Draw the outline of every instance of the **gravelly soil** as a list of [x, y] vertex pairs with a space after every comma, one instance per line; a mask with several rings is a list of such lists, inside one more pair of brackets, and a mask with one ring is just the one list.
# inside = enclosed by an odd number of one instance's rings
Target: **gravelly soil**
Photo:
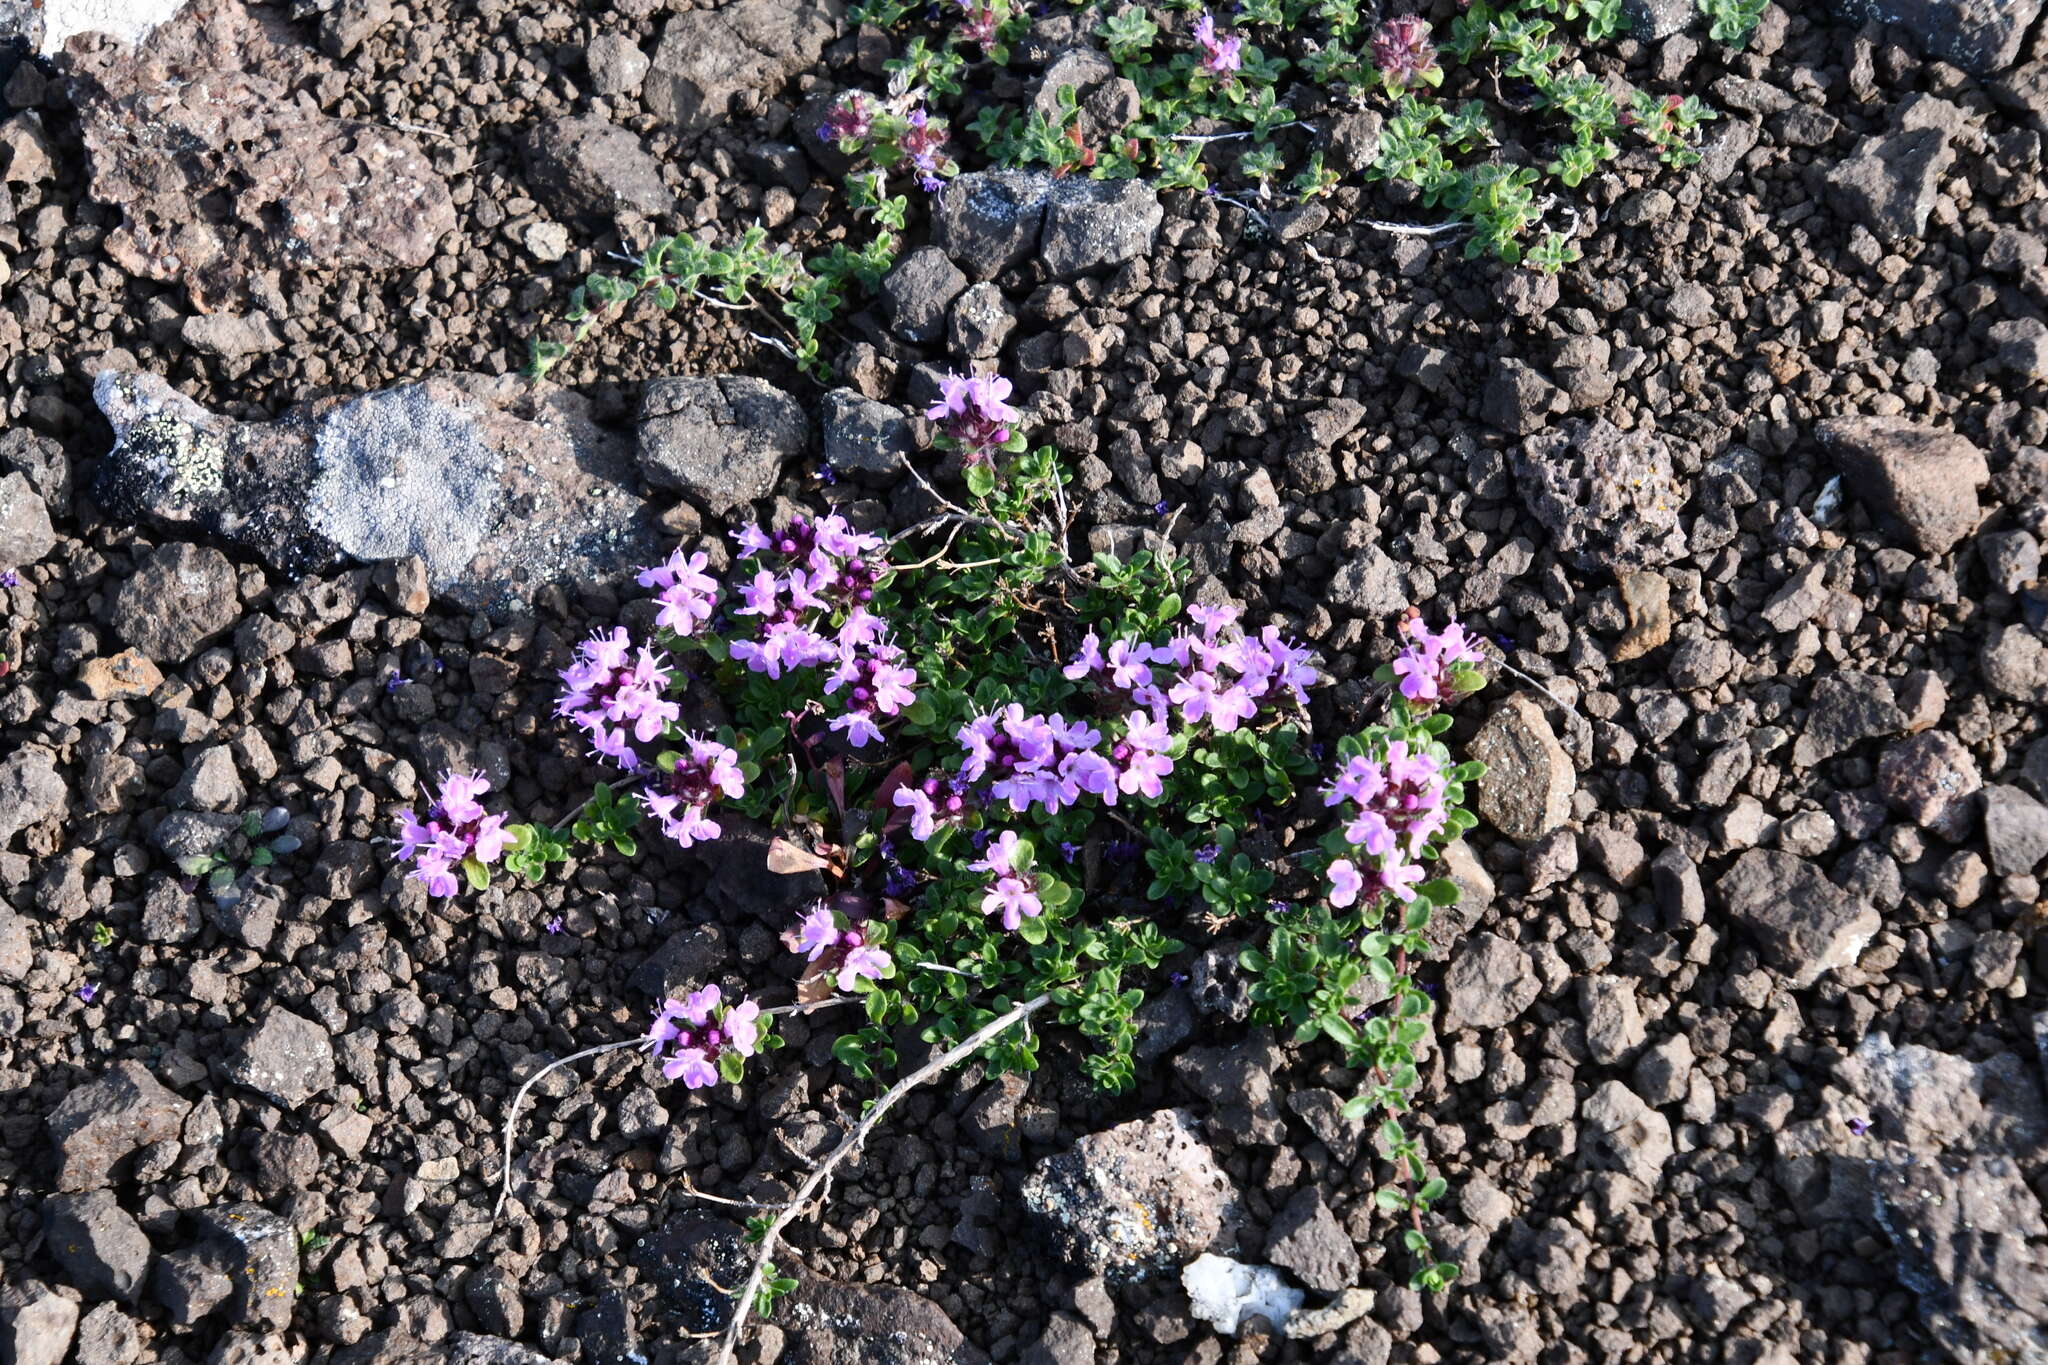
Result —
[[[1986, 797], [1921, 819], [1884, 795], [1882, 763], [1911, 736], [2010, 801], [2048, 795], [2037, 543], [2044, 522], [2024, 451], [2048, 439], [2048, 393], [1992, 329], [2044, 310], [2040, 120], [1886, 35], [1774, 16], [1751, 54], [1724, 59], [1688, 38], [1617, 48], [1634, 79], [1684, 79], [1729, 111], [1700, 172], [1634, 162], [1592, 191], [1586, 258], [1549, 282], [1361, 226], [1404, 209], [1345, 188], [1321, 224], [1279, 243], [1215, 200], [1170, 194], [1157, 250], [1106, 275], [1057, 285], [1031, 265], [1000, 281], [1019, 321], [1004, 362], [1080, 475], [1076, 544], [1123, 542], [1163, 504], [1204, 591], [1279, 617], [1325, 650], [1335, 719], [1356, 718], [1398, 611], [1457, 612], [1548, 688], [1570, 824], [1525, 846], [1483, 825], [1472, 841], [1496, 888], [1451, 960], [1420, 1129], [1455, 1191], [1441, 1230], [1469, 1274], [1438, 1302], [1407, 1293], [1393, 1234], [1370, 1200], [1377, 1164], [1290, 1115], [1282, 1143], [1231, 1117], [1229, 1086], [1356, 1088], [1316, 1050], [1243, 1043], [1242, 1000], [1198, 966], [1158, 1025], [1181, 1036], [1125, 1097], [1088, 1092], [1055, 1042], [1029, 1082], [968, 1070], [911, 1099], [794, 1250], [809, 1276], [917, 1290], [995, 1360], [1690, 1360], [1866, 1362], [1929, 1359], [1940, 1341], [1881, 1226], [1841, 1202], [1862, 1120], [1885, 1115], [1845, 1061], [1877, 1035], [1993, 1067], [2040, 1102], [2041, 853]], [[702, 1298], [672, 1290], [704, 1206], [683, 1188], [767, 1198], [831, 1143], [867, 1092], [829, 1062], [830, 1027], [796, 1023], [776, 1073], [741, 1095], [656, 1088], [637, 1054], [614, 1054], [538, 1088], [519, 1202], [494, 1230], [494, 1132], [509, 1092], [541, 1059], [636, 1031], [652, 976], [769, 979], [792, 892], [731, 861], [584, 859], [554, 885], [430, 903], [374, 842], [432, 773], [477, 765], [536, 819], [568, 810], [591, 775], [550, 717], [552, 669], [621, 604], [610, 590], [555, 591], [497, 618], [422, 605], [404, 576], [360, 570], [294, 586], [252, 564], [162, 554], [150, 532], [106, 520], [86, 494], [109, 435], [90, 405], [91, 376], [116, 350], [213, 408], [249, 418], [446, 369], [507, 370], [566, 282], [653, 226], [574, 224], [566, 257], [536, 260], [526, 230], [558, 212], [528, 181], [519, 140], [538, 119], [596, 111], [641, 135], [679, 204], [665, 227], [753, 222], [813, 248], [844, 232], [825, 193], [756, 173], [809, 86], [853, 79], [856, 44], [699, 138], [678, 139], [633, 96], [593, 94], [582, 51], [601, 33], [652, 46], [665, 12], [416, 3], [309, 87], [322, 111], [413, 127], [454, 192], [458, 225], [418, 271], [279, 276], [281, 348], [236, 359], [185, 344], [186, 297], [111, 264], [63, 92], [22, 67], [5, 96], [47, 120], [57, 168], [0, 214], [6, 421], [59, 444], [58, 545], [1, 591], [0, 810], [27, 810], [0, 852], [0, 1179], [7, 1191], [0, 1280], [83, 1296], [80, 1365], [244, 1354], [393, 1359], [457, 1330], [512, 1338], [566, 1360], [685, 1359]], [[1245, 1200], [1244, 1255], [1262, 1260], [1269, 1228], [1314, 1189], [1378, 1293], [1367, 1322], [1319, 1342], [1216, 1338], [1165, 1281], [1101, 1293], [1024, 1232], [1016, 1189], [1035, 1163], [1087, 1134], [1173, 1104], [1194, 1109]], [[112, 1183], [160, 1264], [203, 1237], [196, 1212], [246, 1200], [329, 1242], [307, 1248], [287, 1317], [233, 1304], [189, 1325], [157, 1279], [130, 1295], [78, 1282], [43, 1233], [53, 1108], [125, 1058], [144, 1063], [181, 1109]], [[1627, 599], [1646, 585], [1576, 560], [1516, 494], [1520, 439], [1576, 416], [1663, 435], [1683, 501], [1684, 553], [1658, 563], [1666, 610]], [[1814, 424], [1853, 414], [1912, 417], [1974, 441], [1994, 477], [1954, 546], [1932, 554], [1834, 478]], [[703, 311], [612, 328], [555, 372], [623, 425], [649, 376], [747, 372], [817, 400], [737, 315]], [[1747, 849], [1778, 850], [1881, 918], [1873, 937], [1812, 983], [1729, 905]], [[1955, 124], [1926, 232], [1883, 243], [1830, 198], [1824, 176], [1907, 110]], [[169, 858], [197, 814], [283, 806], [304, 844], [229, 913], [190, 893]], [[93, 699], [86, 666], [132, 643], [175, 568], [207, 582], [220, 618], [138, 695]], [[918, 365], [951, 363], [864, 316], [847, 324], [862, 388], [907, 404]], [[799, 1315], [755, 1340], [754, 1358], [821, 1359], [832, 1334]], [[784, 471], [790, 501], [856, 501], [803, 461]], [[1617, 1083], [1662, 1120], [1614, 1137]], [[1508, 680], [1460, 718], [1464, 739], [1501, 710]], [[2048, 1196], [2039, 1148], [2012, 1142], [2034, 1195]], [[1833, 896], [1774, 862], [1767, 891]], [[693, 536], [706, 517], [664, 501], [668, 529]]]

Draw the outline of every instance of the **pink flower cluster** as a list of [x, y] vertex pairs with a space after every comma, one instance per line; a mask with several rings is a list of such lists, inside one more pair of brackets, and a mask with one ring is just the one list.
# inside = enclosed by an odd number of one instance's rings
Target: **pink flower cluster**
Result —
[[948, 135], [946, 122], [930, 118], [925, 108], [912, 109], [905, 119], [905, 128], [899, 136], [898, 144], [904, 156], [918, 175], [920, 186], [926, 193], [935, 193], [943, 187], [944, 179], [956, 171], [958, 166], [944, 153]]
[[819, 127], [819, 138], [843, 145], [841, 150], [851, 150], [844, 145], [864, 141], [873, 131], [874, 115], [867, 95], [857, 90], [841, 95], [826, 114]]
[[598, 633], [578, 646], [575, 661], [559, 675], [565, 688], [556, 705], [556, 715], [567, 717], [591, 736], [594, 752], [630, 771], [638, 769], [642, 761], [632, 745], [652, 743], [680, 716], [680, 706], [665, 695], [671, 676], [665, 655], [642, 645], [636, 649], [628, 632], [622, 627]]
[[504, 828], [505, 816], [487, 813], [477, 798], [490, 789], [490, 782], [480, 773], [463, 774], [444, 773], [438, 798], [430, 805], [427, 819], [422, 823], [409, 810], [401, 819], [399, 856], [414, 861], [413, 876], [425, 884], [431, 896], [453, 896], [459, 889], [458, 867], [468, 858], [485, 865], [497, 862], [512, 842], [512, 835]]
[[955, 733], [966, 754], [959, 775], [969, 782], [989, 780], [992, 797], [1008, 801], [1013, 811], [1021, 812], [1036, 804], [1052, 815], [1078, 801], [1084, 793], [1104, 797], [1113, 804], [1118, 787], [1118, 771], [1112, 760], [1096, 750], [1104, 736], [1085, 722], [1070, 721], [1059, 715], [1027, 714], [1020, 703], [1012, 703], [995, 714], [975, 717]]
[[1475, 643], [1459, 623], [1453, 619], [1439, 632], [1431, 632], [1418, 616], [1410, 619], [1405, 628], [1410, 640], [1392, 665], [1402, 695], [1413, 703], [1436, 703], [1447, 699], [1457, 693], [1457, 674], [1483, 662], [1484, 657]]
[[1014, 427], [1023, 415], [1006, 401], [1013, 387], [1008, 379], [994, 375], [964, 375], [953, 371], [940, 379], [940, 399], [925, 410], [927, 418], [939, 424], [945, 437], [964, 452], [965, 463], [971, 465], [988, 461], [1009, 442]]
[[980, 906], [984, 915], [999, 914], [1005, 930], [1016, 931], [1024, 918], [1036, 918], [1044, 912], [1037, 892], [1038, 882], [1015, 831], [1004, 831], [990, 843], [983, 858], [969, 865], [970, 870], [987, 872], [992, 878]]
[[1414, 898], [1414, 887], [1425, 878], [1419, 861], [1429, 840], [1444, 828], [1449, 812], [1446, 804], [1447, 774], [1434, 755], [1412, 751], [1406, 740], [1394, 740], [1379, 757], [1354, 755], [1324, 794], [1326, 806], [1353, 806], [1343, 837], [1370, 860], [1362, 869], [1350, 859], [1337, 860], [1329, 869], [1332, 885], [1331, 903], [1341, 908], [1363, 901], [1369, 905], [1384, 893], [1405, 902]]
[[932, 838], [940, 824], [957, 823], [967, 815], [966, 781], [958, 777], [930, 776], [917, 785], [904, 784], [893, 793], [892, 804], [909, 812], [909, 826], [912, 837], [922, 842]]
[[686, 557], [679, 548], [662, 564], [640, 569], [636, 581], [644, 588], [657, 589], [655, 600], [659, 605], [656, 624], [684, 638], [693, 635], [712, 618], [718, 596], [718, 583], [705, 572], [709, 556], [702, 550]]
[[916, 671], [902, 662], [902, 650], [885, 642], [876, 642], [863, 654], [843, 654], [839, 666], [824, 684], [824, 692], [830, 696], [845, 688], [846, 711], [829, 721], [829, 728], [845, 733], [850, 744], [857, 748], [884, 738], [874, 717], [896, 715], [916, 702], [914, 688], [919, 679]]
[[1372, 59], [1388, 91], [1401, 91], [1426, 82], [1437, 67], [1437, 50], [1431, 39], [1431, 26], [1418, 15], [1408, 14], [1388, 19], [1372, 40]]
[[1242, 37], [1217, 34], [1214, 18], [1204, 11], [1197, 19], [1192, 30], [1195, 41], [1205, 50], [1201, 66], [1211, 74], [1228, 77], [1242, 68]]
[[803, 953], [816, 972], [833, 972], [838, 991], [852, 993], [861, 979], [880, 980], [890, 971], [892, 959], [886, 950], [868, 943], [864, 931], [843, 922], [842, 918], [822, 904], [812, 908], [785, 939], [793, 951]]
[[799, 516], [773, 535], [752, 523], [734, 533], [742, 559], [755, 562], [753, 577], [741, 590], [742, 605], [734, 609], [733, 616], [755, 618], [756, 638], [733, 641], [730, 654], [752, 670], [778, 680], [786, 670], [831, 666], [823, 691], [845, 701], [845, 711], [829, 723], [857, 748], [882, 738], [877, 718], [897, 715], [915, 702], [918, 679], [899, 649], [885, 640], [885, 623], [867, 608], [884, 568], [882, 538], [854, 531], [844, 519], [833, 514], [814, 522]]
[[1305, 706], [1306, 688], [1320, 680], [1309, 650], [1283, 640], [1277, 627], [1268, 625], [1256, 638], [1230, 629], [1238, 615], [1234, 608], [1189, 607], [1188, 614], [1202, 628], [1199, 636], [1180, 632], [1161, 644], [1146, 644], [1132, 637], [1112, 641], [1105, 653], [1098, 637], [1091, 631], [1063, 672], [1066, 677], [1118, 695], [1162, 720], [1175, 708], [1184, 724], [1207, 723], [1227, 734], [1287, 698]]
[[706, 736], [684, 735], [685, 752], [679, 754], [674, 768], [664, 774], [656, 774], [649, 788], [640, 794], [641, 802], [660, 824], [665, 835], [685, 849], [720, 836], [721, 826], [706, 814], [714, 803], [724, 798], [738, 798], [745, 793], [745, 781], [735, 750]]
[[691, 993], [683, 1000], [667, 999], [660, 1004], [641, 1045], [663, 1063], [663, 1073], [669, 1080], [680, 1080], [687, 1088], [698, 1089], [716, 1084], [720, 1078], [720, 1061], [727, 1051], [740, 1058], [753, 1056], [759, 1044], [761, 1010], [757, 1003], [744, 999], [733, 1005], [723, 1003], [720, 988], [713, 983]]
[[995, 42], [1001, 22], [1009, 10], [1008, 0], [995, 0], [995, 4], [983, 0], [958, 0], [964, 15], [955, 31], [963, 41], [975, 43], [985, 49]]

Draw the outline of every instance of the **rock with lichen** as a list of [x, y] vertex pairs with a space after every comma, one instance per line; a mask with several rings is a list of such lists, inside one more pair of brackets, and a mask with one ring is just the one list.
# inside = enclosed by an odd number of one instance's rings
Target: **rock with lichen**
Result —
[[1608, 421], [1572, 419], [1527, 437], [1513, 459], [1514, 474], [1523, 500], [1533, 516], [1550, 531], [1556, 549], [1583, 569], [1623, 572], [1670, 562], [1687, 554], [1688, 544], [1678, 516], [1687, 496], [1677, 478], [1666, 438], [1640, 429], [1625, 433]]

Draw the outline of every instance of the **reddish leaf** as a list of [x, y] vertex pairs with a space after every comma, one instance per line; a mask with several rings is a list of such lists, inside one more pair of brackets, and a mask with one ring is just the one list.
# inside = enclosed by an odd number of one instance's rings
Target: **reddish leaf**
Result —
[[828, 791], [834, 803], [835, 810], [843, 816], [846, 810], [844, 762], [840, 757], [834, 757], [824, 765], [823, 770]]
[[815, 969], [798, 981], [796, 988], [797, 1003], [809, 1003], [824, 999], [835, 993], [834, 976], [829, 970]]
[[885, 898], [883, 903], [884, 907], [884, 916], [887, 920], [892, 921], [903, 919], [912, 913], [912, 908], [904, 902], [894, 898]]

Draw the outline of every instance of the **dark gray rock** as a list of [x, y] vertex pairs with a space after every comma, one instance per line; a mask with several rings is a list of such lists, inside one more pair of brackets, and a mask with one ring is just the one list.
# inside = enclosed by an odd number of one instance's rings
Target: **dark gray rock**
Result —
[[588, 115], [549, 120], [533, 127], [522, 145], [531, 182], [540, 198], [559, 215], [601, 219], [627, 209], [652, 217], [673, 210], [673, 196], [662, 180], [660, 164], [631, 131], [599, 116]]
[[700, 133], [732, 112], [736, 101], [758, 103], [774, 96], [790, 76], [815, 64], [842, 24], [843, 6], [835, 0], [736, 0], [715, 8], [678, 14], [668, 20], [641, 87], [642, 100], [650, 111], [686, 134]]
[[713, 979], [726, 964], [730, 953], [724, 931], [717, 925], [692, 925], [674, 933], [634, 971], [627, 985], [657, 1000], [677, 998]]
[[1696, 11], [1692, 0], [1622, 0], [1622, 12], [1627, 21], [1625, 32], [1629, 38], [1645, 42], [1657, 42], [1681, 31], [1693, 21]]
[[335, 1064], [332, 1044], [326, 1027], [275, 1004], [245, 1039], [228, 1066], [228, 1074], [236, 1082], [255, 1090], [285, 1109], [293, 1109], [335, 1084]]
[[1584, 1169], [1621, 1171], [1653, 1192], [1658, 1188], [1663, 1167], [1675, 1152], [1669, 1121], [1620, 1081], [1608, 1081], [1592, 1092], [1580, 1110], [1579, 1164]]
[[1483, 386], [1480, 405], [1480, 419], [1501, 431], [1518, 436], [1527, 436], [1542, 430], [1552, 413], [1560, 408], [1564, 397], [1557, 385], [1535, 368], [1520, 360], [1504, 358], [1491, 369]]
[[998, 286], [988, 281], [980, 281], [968, 287], [955, 299], [951, 308], [949, 338], [951, 347], [958, 356], [968, 361], [993, 359], [998, 355], [1016, 326], [1016, 319]]
[[0, 849], [18, 833], [64, 811], [68, 804], [68, 790], [51, 754], [44, 749], [25, 747], [0, 762]]
[[1520, 1016], [1535, 1000], [1542, 987], [1529, 953], [1518, 944], [1485, 932], [1468, 938], [1453, 956], [1445, 977], [1445, 1001], [1439, 1026], [1444, 1035], [1468, 1028], [1498, 1028]]
[[72, 1283], [89, 1296], [135, 1302], [149, 1267], [151, 1247], [148, 1237], [108, 1190], [100, 1189], [82, 1193], [54, 1195], [43, 1203], [44, 1227], [48, 1247]]
[[1324, 1294], [1336, 1294], [1355, 1284], [1362, 1268], [1356, 1249], [1314, 1185], [1298, 1190], [1271, 1223], [1264, 1254], [1271, 1263], [1294, 1274], [1301, 1283]]
[[889, 486], [904, 476], [907, 458], [916, 450], [909, 419], [901, 409], [863, 397], [856, 390], [841, 388], [825, 394], [821, 419], [823, 455], [827, 464], [835, 471], [870, 486]]
[[258, 1204], [241, 1203], [212, 1206], [198, 1212], [191, 1217], [198, 1233], [196, 1248], [231, 1281], [227, 1312], [236, 1325], [282, 1329], [290, 1324], [298, 1292], [300, 1262], [297, 1232], [283, 1218]]
[[40, 435], [26, 426], [15, 426], [0, 434], [0, 471], [22, 474], [45, 505], [48, 513], [61, 517], [71, 512], [71, 462], [61, 443]]
[[655, 487], [679, 490], [713, 514], [720, 516], [771, 494], [786, 462], [804, 453], [810, 427], [800, 404], [762, 380], [744, 376], [684, 377], [651, 380], [644, 389], [637, 451], [643, 477]]
[[158, 1257], [150, 1282], [150, 1297], [162, 1307], [172, 1323], [179, 1326], [191, 1326], [213, 1313], [234, 1294], [234, 1286], [225, 1269], [216, 1263], [216, 1259], [199, 1248], [187, 1247]]
[[1914, 39], [1923, 53], [1979, 76], [1996, 73], [2016, 61], [2025, 37], [2041, 10], [2040, 0], [1828, 0], [1833, 13], [1850, 24], [1883, 23], [1898, 26]]
[[1238, 1193], [1199, 1135], [1193, 1117], [1184, 1110], [1161, 1110], [1151, 1115], [1081, 1139], [1070, 1150], [1042, 1160], [1022, 1188], [1023, 1205], [1046, 1228], [1059, 1252], [1072, 1264], [1117, 1280], [1142, 1278], [1160, 1270], [1174, 1268], [1213, 1246], [1239, 1218]]
[[1258, 1030], [1239, 1044], [1190, 1050], [1174, 1059], [1174, 1072], [1188, 1088], [1211, 1106], [1207, 1126], [1210, 1133], [1227, 1136], [1239, 1144], [1280, 1145], [1287, 1138], [1276, 1096], [1272, 1073], [1280, 1067], [1281, 1057], [1265, 1030]]
[[1094, 1365], [1096, 1358], [1096, 1344], [1088, 1325], [1072, 1315], [1054, 1311], [1036, 1342], [1025, 1350], [1020, 1358], [1021, 1365]]
[[1556, 549], [1582, 568], [1617, 572], [1646, 568], [1684, 556], [1688, 544], [1678, 516], [1688, 496], [1678, 483], [1666, 438], [1640, 428], [1625, 433], [1604, 419], [1568, 419], [1553, 429], [1529, 436], [1514, 454], [1513, 469], [1517, 486], [1530, 513], [1551, 532]]
[[2031, 876], [2048, 852], [2048, 807], [2015, 785], [1995, 785], [1984, 792], [1984, 833], [1993, 871], [2002, 876]]
[[1805, 989], [1829, 970], [1852, 964], [1883, 923], [1875, 908], [1839, 888], [1814, 865], [1791, 854], [1771, 849], [1752, 849], [1742, 854], [1721, 878], [1716, 887], [1731, 918], [1749, 930], [1761, 946], [1766, 961], [1785, 976], [1793, 989]]
[[1340, 1165], [1347, 1168], [1357, 1159], [1365, 1137], [1364, 1119], [1346, 1118], [1342, 1112], [1345, 1099], [1334, 1091], [1318, 1087], [1290, 1090], [1286, 1105], [1325, 1146]]
[[0, 478], [0, 570], [14, 569], [42, 560], [56, 545], [56, 534], [43, 498], [25, 475], [19, 472], [11, 472]]
[[152, 1143], [176, 1137], [191, 1106], [161, 1085], [143, 1065], [131, 1060], [116, 1063], [108, 1072], [72, 1090], [49, 1114], [45, 1124], [57, 1155], [56, 1187], [67, 1192], [89, 1190], [108, 1185], [117, 1164], [133, 1152]]
[[180, 542], [157, 546], [115, 592], [112, 611], [116, 637], [154, 662], [166, 664], [182, 663], [231, 629], [240, 617], [239, 574], [225, 555], [210, 547]]
[[1900, 418], [1856, 416], [1818, 422], [1813, 434], [1842, 470], [1847, 490], [1870, 508], [1874, 516], [1902, 533], [1910, 544], [1929, 554], [1944, 555], [1976, 529], [1980, 516], [1978, 493], [1990, 479], [1984, 453], [1966, 437]]
[[1069, 279], [1108, 269], [1150, 252], [1165, 212], [1156, 193], [1144, 179], [1106, 180], [1064, 178], [1053, 180], [1047, 192], [1044, 227], [1040, 242], [1040, 256], [1054, 279]]
[[1922, 1318], [1953, 1360], [1971, 1362], [2048, 1360], [2048, 1218], [2020, 1168], [2007, 1153], [1987, 1153], [1953, 1164], [1920, 1153], [1889, 1161], [1874, 1172], [1875, 1214], [1898, 1258], [1899, 1280], [1917, 1295]]
[[635, 40], [624, 33], [604, 32], [593, 38], [586, 47], [585, 58], [593, 86], [600, 94], [630, 96], [638, 94], [650, 66], [650, 60]]
[[1867, 738], [1899, 733], [1906, 728], [1907, 717], [1895, 702], [1889, 681], [1876, 675], [1844, 670], [1821, 677], [1814, 687], [1804, 729], [1793, 749], [1794, 764], [1809, 766], [1844, 753]]
[[927, 245], [905, 254], [883, 280], [880, 295], [895, 334], [915, 344], [931, 344], [944, 336], [948, 309], [969, 282], [941, 248]]
[[1028, 259], [1038, 244], [1044, 226], [1049, 177], [1039, 171], [995, 170], [962, 174], [949, 181], [934, 201], [932, 242], [943, 250], [972, 280], [989, 280]]
[[1839, 214], [1863, 225], [1882, 242], [1891, 243], [1919, 237], [1925, 232], [1942, 176], [1955, 158], [1946, 134], [1938, 128], [1922, 128], [1863, 139], [1852, 156], [1837, 165], [1825, 176], [1829, 203]]
[[961, 1333], [942, 1309], [924, 1296], [892, 1286], [843, 1284], [806, 1277], [778, 1307], [777, 1322], [787, 1335], [780, 1365], [986, 1365], [988, 1357]]

